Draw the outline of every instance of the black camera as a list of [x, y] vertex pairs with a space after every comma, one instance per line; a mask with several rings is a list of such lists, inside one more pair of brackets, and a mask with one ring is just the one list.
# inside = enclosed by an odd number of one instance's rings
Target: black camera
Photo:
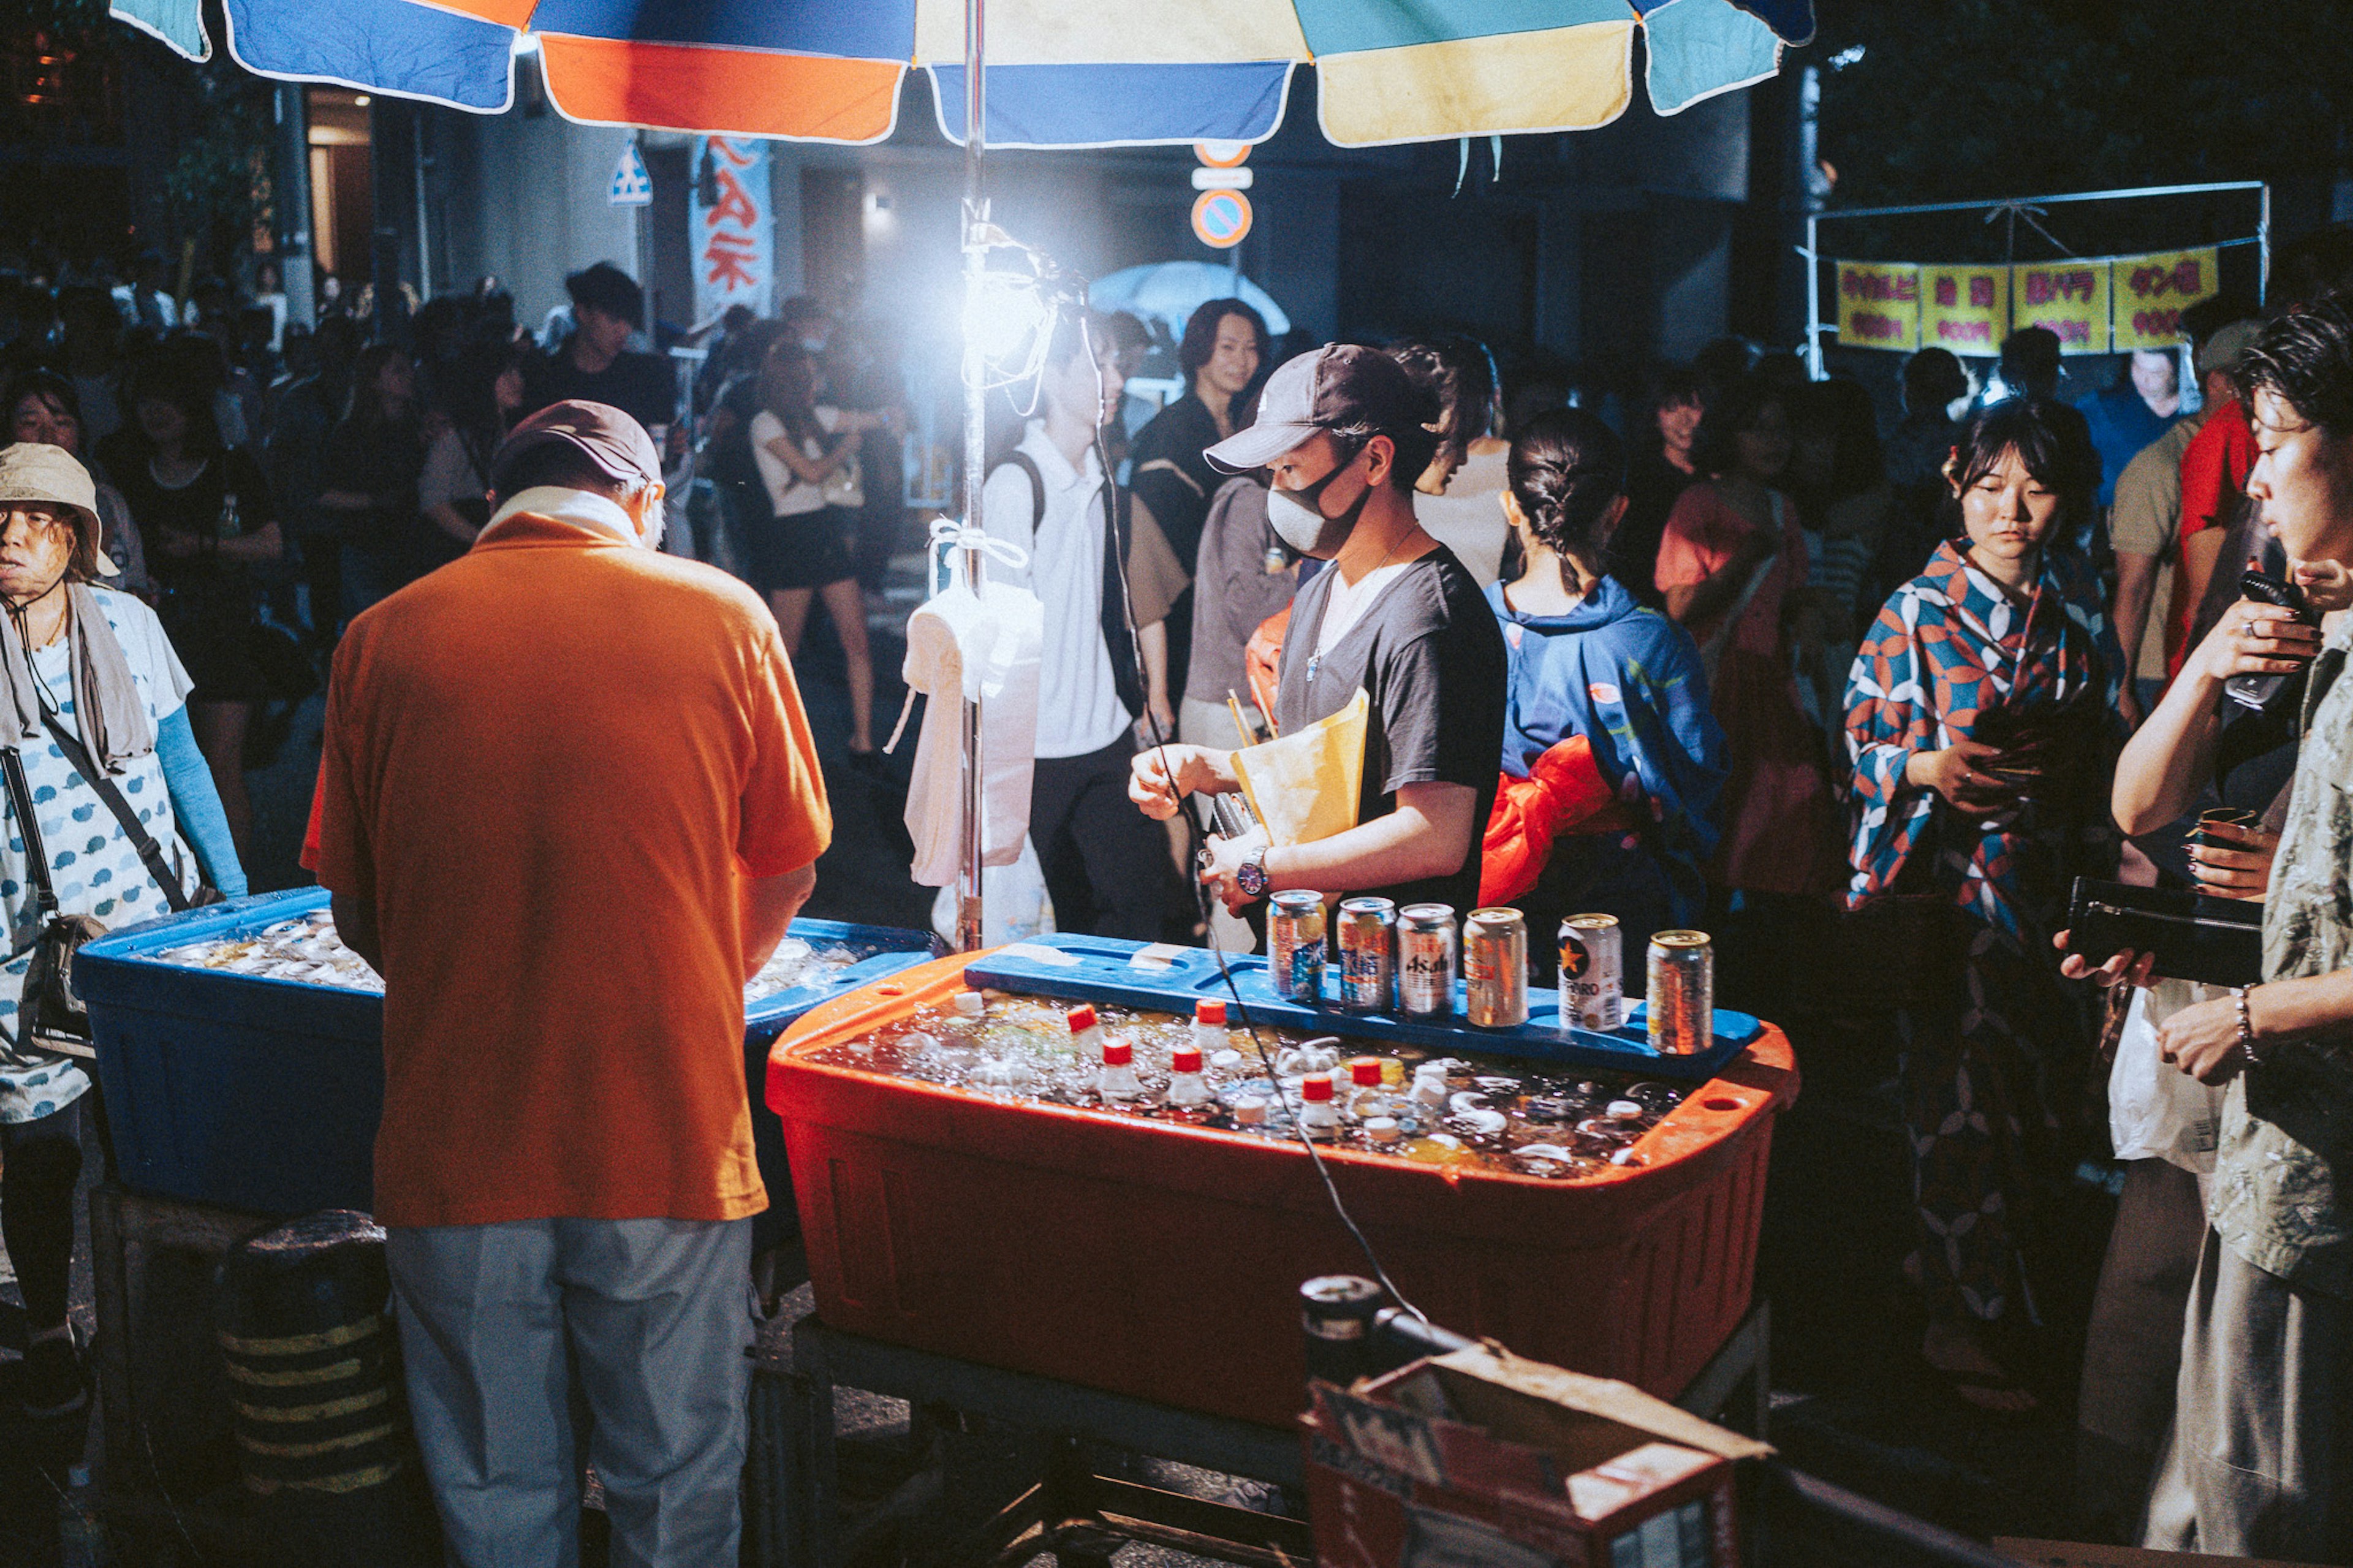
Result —
[[[2251, 569], [2241, 576], [2241, 592], [2242, 598], [2291, 610], [2299, 623], [2317, 627], [2321, 617], [2311, 607], [2302, 591], [2291, 582]], [[2295, 699], [2282, 697], [2293, 687], [2298, 694], [2302, 690], [2297, 673], [2242, 673], [2227, 679], [2224, 688], [2226, 694], [2240, 706], [2260, 712], [2268, 710], [2275, 702]]]

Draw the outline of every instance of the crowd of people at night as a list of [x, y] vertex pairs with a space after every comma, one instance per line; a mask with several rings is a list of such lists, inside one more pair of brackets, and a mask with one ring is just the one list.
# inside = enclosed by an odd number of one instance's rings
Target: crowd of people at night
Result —
[[[2334, 1190], [2348, 1137], [2353, 687], [2340, 689], [2353, 575], [2353, 261], [2335, 232], [2279, 257], [2268, 307], [2214, 300], [2185, 312], [2181, 350], [2133, 355], [2117, 386], [2073, 395], [2056, 336], [2030, 327], [1976, 365], [1930, 348], [1904, 362], [1896, 417], [1862, 383], [1729, 338], [1606, 397], [1514, 368], [1461, 332], [1279, 353], [1256, 309], [1213, 299], [1161, 344], [1132, 316], [1065, 313], [1019, 396], [993, 406], [984, 521], [1045, 616], [1029, 833], [1058, 925], [1143, 941], [1249, 942], [1281, 890], [1519, 908], [1542, 939], [1568, 913], [1614, 914], [1632, 938], [1686, 925], [1714, 933], [1721, 998], [1776, 1021], [1859, 1020], [1893, 1040], [1917, 1239], [1903, 1266], [1926, 1307], [1920, 1356], [1958, 1400], [1998, 1417], [2037, 1407], [2013, 1351], [2035, 1318], [2034, 1238], [2084, 1163], [2112, 1158], [2101, 1105], [2119, 1029], [2137, 1029], [2209, 1100], [2205, 1146], [2127, 1163], [2079, 1403], [2111, 1529], [2159, 1547], [2353, 1563], [2353, 1199]], [[492, 647], [485, 531], [585, 529], [725, 569], [576, 580], [649, 613], [700, 605], [722, 629], [687, 652], [629, 647], [689, 685], [740, 663], [785, 808], [744, 823], [738, 852], [769, 888], [743, 915], [774, 946], [830, 829], [789, 661], [822, 608], [847, 669], [847, 782], [886, 798], [905, 787], [878, 745], [871, 632], [893, 562], [923, 548], [905, 488], [911, 394], [890, 336], [804, 300], [708, 323], [683, 359], [655, 353], [639, 286], [604, 263], [567, 279], [568, 307], [534, 335], [501, 289], [289, 321], [273, 290], [11, 283], [0, 311], [9, 449], [0, 456], [0, 682], [15, 698], [28, 764], [77, 823], [97, 797], [41, 723], [73, 716], [104, 770], [155, 803], [154, 837], [194, 852], [181, 886], [241, 890], [253, 830], [244, 773], [334, 668], [316, 868], [364, 956], [431, 945], [415, 905], [375, 924], [396, 873], [454, 887], [447, 837], [495, 856], [494, 836], [374, 793], [363, 764], [405, 721], [526, 804], [586, 798], [519, 780], [541, 763], [492, 732], [547, 676]], [[13, 1036], [0, 1049], [0, 1209], [35, 1328], [27, 1403], [70, 1409], [80, 1385], [63, 1296], [86, 1078]], [[2263, 983], [2225, 990], [2169, 984], [2139, 955], [2069, 950], [2069, 891], [2084, 876], [2261, 903]], [[1340, 714], [1362, 699], [1366, 739], [1355, 826], [1307, 845], [1210, 831], [1240, 744]], [[456, 1321], [474, 1267], [438, 1237], [490, 1214], [451, 1183], [463, 1164], [397, 1177], [396, 1272], [409, 1312]], [[607, 1242], [597, 1268], [741, 1271], [740, 1244]], [[20, 839], [0, 861], [13, 998], [40, 921]], [[598, 1168], [671, 1220], [735, 1220], [746, 1194], [701, 1172], [685, 1201]], [[1149, 353], [1173, 358], [1182, 394], [1134, 419], [1126, 389]], [[663, 820], [709, 826], [727, 781], [677, 781]], [[2242, 676], [2287, 676], [2289, 696], [2253, 708], [2224, 694]], [[152, 871], [102, 832], [90, 845], [120, 887]], [[661, 750], [644, 715], [610, 717], [624, 755]], [[445, 1394], [481, 1370], [456, 1352], [419, 1373]], [[514, 1002], [459, 990], [437, 1006], [480, 1005], [529, 1033]], [[685, 748], [703, 770], [739, 738], [724, 726]], [[2294, 605], [2246, 596], [2251, 571], [2291, 586]], [[529, 1201], [605, 1212], [553, 1179]], [[707, 1104], [692, 1137], [734, 1158]], [[466, 1524], [488, 1542], [507, 1526], [488, 1504]], [[692, 1463], [732, 1489], [724, 1444]]]

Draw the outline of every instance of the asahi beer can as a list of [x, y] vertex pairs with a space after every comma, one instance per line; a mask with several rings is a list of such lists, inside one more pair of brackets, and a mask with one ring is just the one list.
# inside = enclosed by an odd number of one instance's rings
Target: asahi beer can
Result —
[[1366, 896], [1343, 900], [1338, 907], [1339, 1003], [1347, 1010], [1365, 1013], [1384, 1012], [1393, 1007], [1395, 992], [1395, 942], [1397, 910], [1392, 900]]
[[1558, 930], [1559, 1016], [1562, 1026], [1603, 1033], [1615, 1032], [1623, 1024], [1623, 975], [1622, 934], [1619, 919], [1609, 914], [1569, 915]]
[[1463, 921], [1462, 961], [1466, 984], [1466, 1016], [1472, 1026], [1506, 1029], [1525, 1023], [1528, 1017], [1526, 924], [1521, 911], [1508, 908], [1473, 910]]
[[1269, 924], [1271, 985], [1278, 997], [1312, 1006], [1322, 1004], [1326, 957], [1326, 921], [1321, 894], [1312, 889], [1292, 889], [1273, 894]]
[[1457, 965], [1455, 917], [1451, 907], [1441, 903], [1422, 903], [1406, 906], [1398, 914], [1398, 977], [1400, 1011], [1413, 1017], [1442, 1017], [1452, 1016]]
[[1646, 1006], [1649, 1047], [1661, 1055], [1688, 1056], [1706, 1053], [1713, 1046], [1713, 947], [1708, 933], [1688, 930], [1671, 930], [1653, 934], [1647, 952]]

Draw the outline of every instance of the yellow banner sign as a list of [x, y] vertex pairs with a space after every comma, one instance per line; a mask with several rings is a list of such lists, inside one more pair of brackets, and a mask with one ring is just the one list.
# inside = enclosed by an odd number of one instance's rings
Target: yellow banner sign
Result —
[[2110, 352], [2110, 262], [2101, 259], [2016, 266], [2012, 275], [2013, 330], [2042, 326], [2056, 333], [2064, 354], [2097, 354]]
[[1920, 346], [1943, 348], [1958, 354], [1991, 357], [1999, 353], [2000, 342], [2010, 330], [2010, 273], [2001, 266], [1924, 266], [1921, 270]]
[[1837, 327], [1841, 346], [1908, 352], [1919, 347], [1920, 268], [1911, 263], [1841, 262], [1837, 266]]
[[2220, 287], [2218, 249], [2211, 248], [2119, 258], [2111, 262], [2115, 350], [2120, 352], [2140, 349], [2168, 350], [2180, 345], [2179, 316], [2183, 309], [2217, 294]]

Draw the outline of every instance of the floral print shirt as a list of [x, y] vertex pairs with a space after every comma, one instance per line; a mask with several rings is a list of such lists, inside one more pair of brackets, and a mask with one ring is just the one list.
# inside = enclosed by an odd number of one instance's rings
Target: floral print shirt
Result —
[[2031, 598], [2021, 607], [1948, 542], [1939, 545], [1921, 574], [1892, 595], [1864, 640], [1848, 678], [1846, 732], [1854, 773], [1850, 903], [1894, 891], [1942, 891], [1983, 923], [2016, 937], [2038, 931], [2064, 899], [2073, 872], [2093, 869], [2099, 847], [2113, 838], [2105, 815], [2037, 799], [1981, 818], [1949, 810], [1933, 790], [1905, 782], [1906, 765], [1914, 753], [1947, 748], [1996, 707], [2036, 708], [2064, 703], [2096, 691], [2105, 742], [2121, 687], [2122, 659], [2104, 616], [2096, 578], [2073, 552], [2048, 551]]
[[[2297, 1287], [2353, 1299], [2353, 1215], [2338, 1188], [2337, 1173], [2353, 1170], [2353, 1044], [2343, 1038], [2278, 1045], [2231, 1082], [2225, 1100], [2208, 1214], [2221, 1241], [2245, 1261]], [[2353, 965], [2353, 683], [2341, 680], [2353, 626], [2331, 635], [2314, 669], [2306, 703], [2306, 731], [2263, 915], [2263, 974], [2267, 981], [2327, 973]]]

